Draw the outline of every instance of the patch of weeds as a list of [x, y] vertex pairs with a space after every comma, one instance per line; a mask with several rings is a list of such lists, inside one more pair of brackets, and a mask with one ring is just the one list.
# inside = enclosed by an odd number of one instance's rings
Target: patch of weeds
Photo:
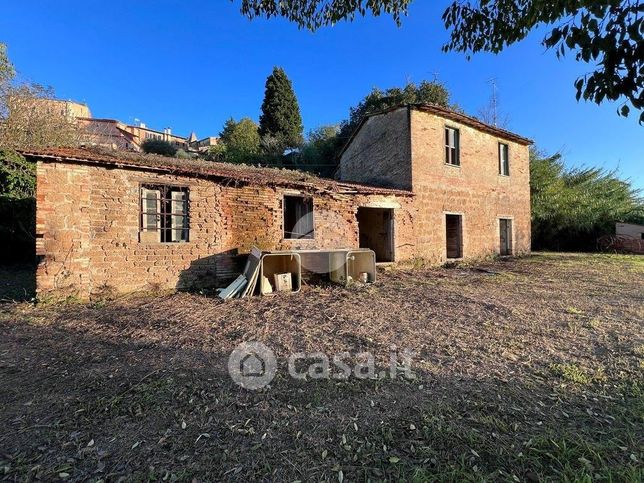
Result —
[[551, 364], [550, 368], [553, 373], [558, 376], [568, 381], [583, 385], [589, 385], [592, 381], [592, 377], [585, 373], [580, 367], [575, 364]]
[[566, 308], [567, 313], [575, 315], [582, 315], [583, 313], [583, 311], [573, 306], [570, 306]]
[[590, 329], [595, 330], [599, 329], [599, 328], [601, 324], [601, 320], [597, 318], [592, 318], [587, 322], [585, 326]]
[[602, 443], [581, 437], [549, 437], [543, 436], [532, 439], [530, 445], [526, 450], [526, 456], [529, 464], [539, 477], [545, 474], [554, 475], [560, 481], [590, 482], [595, 481], [641, 481], [642, 469], [638, 467], [637, 458], [633, 459], [629, 454], [619, 447], [618, 440], [607, 440]]
[[633, 350], [634, 354], [641, 358], [644, 358], [644, 344], [641, 344], [633, 348]]

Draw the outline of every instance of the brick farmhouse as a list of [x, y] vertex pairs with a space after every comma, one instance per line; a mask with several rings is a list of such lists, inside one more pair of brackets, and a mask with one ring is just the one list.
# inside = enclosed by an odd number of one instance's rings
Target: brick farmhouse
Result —
[[455, 259], [528, 253], [530, 249], [530, 218], [528, 140], [444, 108], [425, 106], [404, 106], [365, 118], [343, 150], [336, 181], [293, 171], [124, 153], [65, 148], [24, 152], [37, 165], [37, 290], [39, 295], [74, 295], [85, 298], [97, 295], [144, 290], [198, 288], [224, 285], [240, 272], [245, 256], [254, 244], [263, 250], [315, 249], [368, 247], [375, 251], [378, 262], [396, 262], [418, 258], [437, 263]]

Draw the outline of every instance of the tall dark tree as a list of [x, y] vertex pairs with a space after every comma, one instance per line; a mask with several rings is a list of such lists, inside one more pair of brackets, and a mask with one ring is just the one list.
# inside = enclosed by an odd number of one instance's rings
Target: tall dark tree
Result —
[[281, 149], [298, 147], [303, 143], [303, 125], [298, 102], [291, 82], [282, 68], [276, 66], [266, 80], [265, 94], [261, 109], [262, 113], [260, 117], [259, 130], [260, 136], [274, 138]]
[[[575, 81], [577, 97], [600, 103], [605, 100], [623, 101], [618, 112], [622, 115], [628, 115], [631, 106], [640, 111], [640, 123], [644, 123], [644, 3], [640, 0], [568, 0], [562, 1], [540, 0], [477, 0], [467, 1], [455, 0], [443, 13], [443, 21], [450, 34], [450, 39], [443, 49], [468, 53], [487, 52], [498, 53], [506, 47], [527, 37], [529, 33], [544, 25], [549, 31], [541, 43], [546, 47], [554, 50], [559, 57], [570, 51], [577, 61], [590, 64], [589, 72]], [[241, 12], [248, 17], [284, 17], [302, 27], [312, 30], [344, 20], [351, 20], [357, 15], [391, 15], [398, 24], [413, 0], [307, 0], [293, 1], [271, 0], [241, 0]]]

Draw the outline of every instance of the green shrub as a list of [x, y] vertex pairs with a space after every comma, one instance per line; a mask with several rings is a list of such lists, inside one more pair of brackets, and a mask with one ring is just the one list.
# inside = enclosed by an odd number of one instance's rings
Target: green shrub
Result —
[[153, 139], [148, 139], [142, 143], [141, 148], [145, 153], [162, 155], [170, 157], [174, 156], [177, 152], [177, 148], [172, 144], [168, 142], [163, 140]]
[[615, 172], [608, 172], [598, 168], [567, 169], [560, 155], [546, 157], [533, 150], [530, 154], [530, 176], [532, 211], [532, 249], [567, 250], [579, 250], [588, 251], [597, 249], [597, 238], [614, 232], [616, 222], [641, 223], [644, 219], [644, 202], [639, 191], [627, 180], [620, 179]]

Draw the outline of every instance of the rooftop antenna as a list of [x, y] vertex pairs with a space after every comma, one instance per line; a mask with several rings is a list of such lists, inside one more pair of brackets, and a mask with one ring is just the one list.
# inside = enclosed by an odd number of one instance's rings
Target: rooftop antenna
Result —
[[497, 107], [498, 104], [497, 99], [497, 88], [496, 84], [497, 80], [496, 78], [492, 78], [487, 81], [491, 84], [492, 88], [491, 106], [492, 108], [492, 123], [496, 128], [498, 122]]

